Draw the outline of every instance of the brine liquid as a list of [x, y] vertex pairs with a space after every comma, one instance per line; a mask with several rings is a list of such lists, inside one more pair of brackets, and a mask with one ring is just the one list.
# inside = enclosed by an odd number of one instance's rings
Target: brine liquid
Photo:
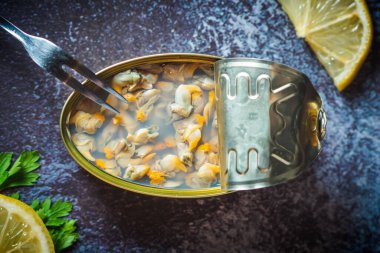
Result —
[[[188, 118], [177, 115], [170, 110], [170, 104], [175, 103], [175, 96], [177, 88], [181, 85], [193, 85], [203, 78], [213, 79], [209, 72], [209, 76], [198, 67], [191, 76], [179, 81], [172, 77], [168, 80], [163, 73], [158, 73], [160, 68], [170, 65], [175, 67], [185, 63], [164, 63], [155, 65], [137, 67], [132, 70], [141, 73], [150, 73], [150, 67], [155, 70], [152, 72], [158, 75], [157, 81], [152, 84], [152, 89], [156, 89], [160, 90], [159, 97], [154, 103], [146, 115], [146, 121], [141, 121], [137, 120], [137, 111], [139, 108], [136, 101], [131, 101], [137, 96], [148, 89], [137, 88], [136, 90], [129, 92], [127, 88], [114, 86], [116, 90], [125, 96], [130, 93], [128, 109], [125, 110], [125, 105], [117, 100], [109, 97], [107, 101], [109, 103], [121, 112], [127, 113], [130, 119], [133, 119], [133, 124], [138, 124], [133, 133], [128, 133], [128, 122], [118, 125], [117, 128], [106, 141], [102, 140], [102, 135], [106, 128], [111, 126], [117, 119], [113, 113], [104, 110], [92, 102], [86, 99], [80, 100], [72, 114], [72, 118], [78, 110], [92, 114], [97, 113], [104, 116], [104, 120], [100, 127], [93, 133], [84, 132], [85, 135], [93, 139], [93, 147], [90, 152], [95, 161], [91, 161], [95, 166], [100, 165], [96, 161], [110, 161], [116, 158], [108, 159], [104, 151], [104, 147], [111, 143], [116, 143], [122, 139], [127, 139], [129, 134], [133, 135], [140, 129], [158, 126], [158, 130], [159, 136], [143, 144], [136, 144], [135, 149], [145, 145], [157, 147], [161, 145], [161, 149], [154, 149], [151, 153], [157, 154], [145, 164], [150, 166], [150, 170], [154, 170], [155, 164], [167, 155], [171, 154], [179, 156], [178, 146], [167, 145], [168, 140], [177, 142], [178, 138], [176, 130], [173, 125], [173, 122], [179, 122]], [[148, 186], [166, 188], [178, 188], [182, 189], [191, 188], [205, 188], [203, 187], [190, 187], [186, 182], [186, 176], [197, 171], [195, 164], [195, 153], [200, 146], [207, 143], [216, 138], [217, 132], [215, 125], [215, 104], [212, 113], [207, 120], [201, 127], [202, 136], [196, 146], [191, 152], [193, 156], [192, 165], [187, 166], [187, 172], [177, 171], [165, 177], [165, 182], [161, 184], [152, 184], [151, 179], [147, 174], [136, 180], [128, 179], [123, 176], [127, 168], [122, 166], [117, 161], [115, 168], [104, 170], [109, 172], [113, 175], [134, 183]], [[215, 89], [202, 89], [203, 105], [203, 110], [198, 109], [198, 115], [204, 117], [204, 108], [209, 101], [210, 93]], [[84, 130], [79, 129], [74, 122], [70, 126], [70, 131], [72, 136]], [[216, 178], [208, 187], [214, 187], [219, 185], [218, 176], [219, 175], [215, 174]], [[189, 118], [195, 114], [194, 105], [191, 114], [190, 112]], [[115, 82], [109, 79], [110, 84]], [[173, 187], [171, 183], [175, 182]]]

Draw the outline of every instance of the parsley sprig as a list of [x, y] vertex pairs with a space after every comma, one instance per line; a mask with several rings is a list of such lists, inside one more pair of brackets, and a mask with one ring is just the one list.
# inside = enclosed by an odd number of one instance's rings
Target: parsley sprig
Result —
[[64, 249], [70, 246], [79, 238], [79, 234], [75, 232], [77, 227], [75, 226], [76, 220], [71, 219], [71, 220], [62, 218], [69, 215], [72, 209], [72, 203], [60, 200], [56, 201], [53, 205], [50, 198], [46, 198], [42, 203], [39, 199], [34, 199], [31, 206], [36, 211], [43, 221], [48, 229], [54, 243], [55, 249], [56, 252], [60, 252]]
[[[72, 219], [66, 219], [72, 210], [72, 205], [70, 202], [59, 200], [57, 200], [54, 204], [49, 197], [44, 200], [34, 199], [30, 206], [34, 209], [43, 221], [49, 232], [52, 238], [56, 252], [60, 252], [69, 247], [79, 238], [79, 234], [76, 231], [76, 220]], [[38, 163], [39, 157], [38, 151], [26, 151], [21, 153], [21, 154], [11, 167], [13, 153], [9, 152], [0, 153], [0, 191], [10, 188], [20, 186], [29, 186], [36, 182], [40, 174], [33, 172], [41, 165]], [[10, 195], [12, 197], [16, 199], [20, 199], [20, 194], [17, 192]]]
[[32, 171], [36, 170], [40, 166], [39, 161], [39, 155], [37, 151], [25, 151], [24, 153], [23, 151], [11, 167], [11, 163], [13, 154], [12, 152], [6, 152], [0, 153], [0, 191], [10, 188], [14, 187], [23, 186], [30, 186], [34, 184], [40, 175]]

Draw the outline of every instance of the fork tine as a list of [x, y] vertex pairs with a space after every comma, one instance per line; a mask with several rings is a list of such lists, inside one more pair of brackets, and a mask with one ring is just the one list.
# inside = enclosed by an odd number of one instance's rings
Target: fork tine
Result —
[[110, 105], [106, 103], [106, 101], [97, 95], [92, 91], [86, 87], [82, 85], [82, 84], [72, 77], [69, 78], [69, 79], [65, 81], [66, 84], [74, 89], [80, 93], [93, 101], [98, 104], [102, 106], [116, 114], [120, 114], [118, 113], [120, 112]]
[[102, 80], [93, 72], [85, 66], [78, 61], [74, 59], [70, 59], [72, 60], [67, 65], [80, 74], [94, 83], [98, 86], [107, 91], [111, 94], [113, 95], [121, 101], [127, 104], [128, 104], [128, 102], [122, 95], [117, 92], [111, 87], [109, 86]]
[[55, 70], [51, 71], [54, 76], [55, 76], [60, 80], [81, 94], [98, 104], [115, 113], [115, 114], [119, 114], [119, 111], [115, 109], [115, 108], [108, 104], [107, 104], [105, 100], [96, 94], [90, 89], [82, 84], [70, 75], [61, 69], [53, 69]]

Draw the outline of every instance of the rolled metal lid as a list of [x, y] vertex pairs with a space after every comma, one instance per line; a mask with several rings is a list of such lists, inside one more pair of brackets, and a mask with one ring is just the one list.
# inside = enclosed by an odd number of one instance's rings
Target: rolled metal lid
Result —
[[321, 149], [321, 142], [326, 132], [326, 116], [322, 108], [322, 101], [309, 80], [304, 74], [287, 66], [268, 61], [248, 58], [230, 58], [215, 62], [215, 74], [218, 128], [221, 186], [222, 190], [245, 190], [266, 187], [285, 182], [299, 175], [317, 156]]

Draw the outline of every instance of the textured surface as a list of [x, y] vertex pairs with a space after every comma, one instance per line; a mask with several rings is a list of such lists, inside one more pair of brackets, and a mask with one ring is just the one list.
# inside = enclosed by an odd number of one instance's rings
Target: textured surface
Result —
[[303, 40], [297, 38], [289, 21], [276, 2], [263, 0], [250, 3], [238, 1], [227, 3], [212, 1], [177, 1], [172, 3], [168, 1], [137, 2], [119, 1], [49, 1], [41, 1], [0, 1], [0, 13], [30, 33], [52, 40], [96, 70], [125, 59], [149, 54], [167, 52], [187, 52], [206, 53], [221, 56], [241, 56], [261, 58], [278, 61], [296, 68], [308, 75], [324, 101], [329, 121], [323, 152], [306, 173], [289, 183], [270, 188], [205, 199], [184, 200], [168, 199], [139, 195], [112, 187], [95, 178], [75, 164], [66, 151], [60, 139], [58, 121], [61, 108], [70, 91], [51, 76], [45, 74], [27, 57], [20, 44], [3, 31], [0, 32], [0, 150], [19, 152], [25, 149], [38, 149], [42, 156], [41, 178], [35, 187], [22, 189], [23, 199], [29, 201], [34, 197], [52, 196], [56, 198], [62, 197], [73, 202], [76, 207], [72, 216], [78, 219], [80, 241], [71, 248], [72, 252], [327, 252], [380, 252], [380, 57], [378, 45], [380, 41], [380, 4], [375, 0], [369, 2], [376, 29], [374, 45], [370, 55], [354, 84], [342, 94], [338, 93], [327, 74]]

